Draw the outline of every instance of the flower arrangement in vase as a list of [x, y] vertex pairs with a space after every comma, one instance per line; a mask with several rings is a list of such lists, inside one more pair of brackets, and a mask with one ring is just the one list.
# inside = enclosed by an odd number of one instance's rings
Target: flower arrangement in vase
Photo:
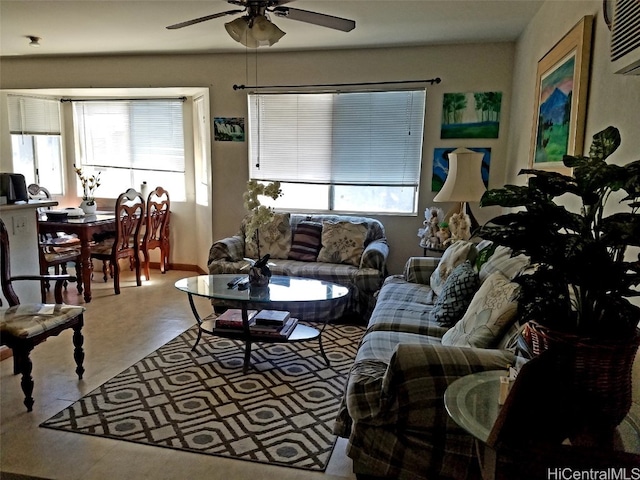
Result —
[[82, 169], [74, 165], [74, 169], [76, 174], [80, 180], [83, 190], [82, 202], [80, 208], [87, 214], [94, 214], [97, 206], [95, 200], [95, 191], [100, 185], [100, 171], [96, 175], [86, 176], [83, 174]]
[[249, 283], [259, 286], [263, 286], [267, 284], [271, 275], [267, 262], [270, 255], [260, 256], [260, 247], [259, 228], [272, 220], [274, 215], [273, 208], [261, 204], [259, 196], [266, 196], [275, 200], [282, 196], [281, 183], [276, 181], [264, 184], [254, 180], [247, 181], [247, 191], [243, 194], [244, 206], [250, 215], [247, 220], [245, 227], [246, 238], [255, 238], [258, 255], [258, 261], [250, 265]]

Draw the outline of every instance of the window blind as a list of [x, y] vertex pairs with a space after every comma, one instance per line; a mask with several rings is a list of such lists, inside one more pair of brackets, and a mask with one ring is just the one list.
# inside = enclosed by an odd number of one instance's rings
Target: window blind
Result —
[[60, 108], [59, 101], [55, 99], [36, 97], [13, 95], [7, 95], [9, 119], [9, 129], [11, 134], [34, 135], [61, 135]]
[[423, 135], [426, 90], [401, 90], [376, 92], [249, 94], [250, 176], [259, 180], [344, 185], [417, 186], [419, 181]]
[[184, 163], [183, 102], [179, 100], [148, 101], [144, 100], [127, 100], [125, 101], [87, 101], [74, 103], [74, 118], [78, 133], [78, 142], [83, 165], [96, 167], [129, 168], [140, 170], [175, 172], [184, 172]]

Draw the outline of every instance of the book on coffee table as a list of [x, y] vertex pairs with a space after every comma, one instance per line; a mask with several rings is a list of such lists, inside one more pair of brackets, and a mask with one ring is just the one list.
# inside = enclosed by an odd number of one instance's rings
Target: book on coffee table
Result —
[[[219, 329], [243, 331], [242, 316], [242, 309], [228, 309], [217, 317], [215, 327]], [[250, 326], [255, 324], [255, 317], [258, 312], [257, 310], [248, 310], [247, 315]]]
[[272, 310], [260, 310], [255, 317], [256, 325], [268, 325], [283, 326], [286, 321], [290, 318], [290, 312], [286, 311]]
[[287, 339], [294, 330], [298, 323], [298, 319], [291, 317], [282, 326], [268, 325], [254, 325], [250, 327], [251, 334], [255, 336], [259, 336], [273, 338]]

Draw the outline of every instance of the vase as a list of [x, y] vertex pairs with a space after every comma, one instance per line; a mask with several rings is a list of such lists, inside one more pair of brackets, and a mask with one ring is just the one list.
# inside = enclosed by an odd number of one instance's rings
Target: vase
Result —
[[249, 280], [249, 285], [252, 287], [264, 287], [268, 286], [271, 275], [270, 269], [266, 266], [258, 267], [253, 266], [250, 267], [248, 276]]
[[93, 201], [83, 200], [79, 207], [80, 208], [82, 209], [86, 216], [87, 215], [93, 215], [95, 214], [97, 209], [97, 205], [95, 201]]
[[537, 355], [552, 349], [557, 352], [556, 369], [562, 373], [568, 384], [573, 385], [578, 397], [579, 405], [583, 408], [584, 422], [588, 431], [596, 436], [608, 435], [620, 424], [629, 411], [632, 403], [632, 372], [634, 360], [640, 343], [640, 329], [636, 329], [631, 338], [624, 340], [602, 339], [587, 338], [552, 330], [536, 322], [531, 321], [525, 334], [529, 339], [533, 354]]

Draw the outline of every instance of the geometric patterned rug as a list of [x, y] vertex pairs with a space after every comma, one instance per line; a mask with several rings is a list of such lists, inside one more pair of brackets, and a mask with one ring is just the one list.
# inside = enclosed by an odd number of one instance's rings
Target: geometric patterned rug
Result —
[[237, 341], [204, 335], [195, 352], [190, 351], [198, 332], [195, 327], [188, 330], [42, 424], [43, 427], [117, 439], [156, 446], [317, 471], [325, 470], [335, 444], [336, 438], [331, 431], [341, 400], [346, 379], [364, 330], [362, 326], [328, 324], [322, 335], [324, 348], [331, 364], [327, 366], [319, 353], [318, 341], [281, 344], [256, 343], [252, 346], [251, 368], [243, 374], [243, 344]]

